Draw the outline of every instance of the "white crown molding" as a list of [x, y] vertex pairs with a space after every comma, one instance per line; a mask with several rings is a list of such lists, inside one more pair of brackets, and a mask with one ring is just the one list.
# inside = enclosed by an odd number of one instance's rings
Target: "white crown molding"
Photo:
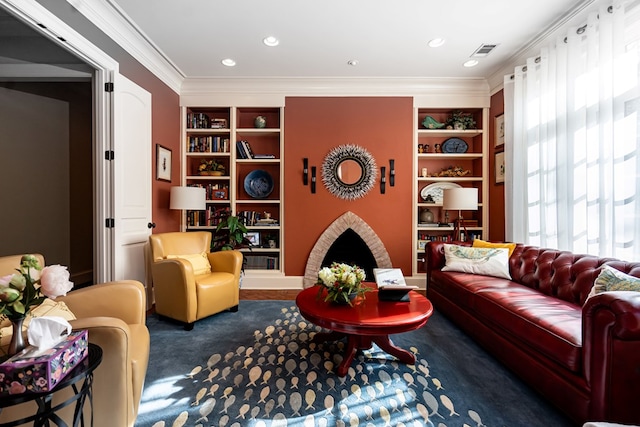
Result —
[[174, 91], [179, 94], [184, 75], [149, 39], [144, 36], [142, 32], [116, 4], [110, 0], [98, 0], [89, 2], [78, 0], [66, 0], [70, 4], [132, 56]]
[[453, 97], [459, 99], [474, 99], [463, 103], [471, 106], [488, 104], [489, 94], [488, 84], [485, 79], [429, 78], [314, 78], [292, 77], [290, 78], [201, 78], [185, 79], [180, 94], [180, 102], [182, 106], [191, 105], [233, 105], [237, 106], [248, 105], [262, 105], [272, 101], [276, 105], [284, 105], [284, 98], [294, 96], [402, 96], [413, 97], [416, 105], [432, 105], [429, 100], [436, 98]]

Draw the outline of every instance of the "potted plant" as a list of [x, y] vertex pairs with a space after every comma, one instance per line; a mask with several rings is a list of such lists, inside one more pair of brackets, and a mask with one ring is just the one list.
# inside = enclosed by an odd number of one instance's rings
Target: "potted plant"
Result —
[[447, 119], [446, 124], [446, 128], [449, 129], [461, 130], [470, 129], [474, 129], [476, 126], [476, 122], [473, 117], [472, 113], [465, 113], [459, 110], [453, 112], [451, 116]]
[[203, 159], [198, 169], [200, 175], [207, 175], [220, 176], [224, 175], [226, 169], [223, 164], [218, 162], [214, 159]]
[[246, 236], [248, 230], [239, 217], [231, 215], [221, 215], [220, 220], [213, 235], [211, 248], [212, 252], [218, 251], [238, 249], [243, 248], [247, 248], [251, 249], [252, 244]]

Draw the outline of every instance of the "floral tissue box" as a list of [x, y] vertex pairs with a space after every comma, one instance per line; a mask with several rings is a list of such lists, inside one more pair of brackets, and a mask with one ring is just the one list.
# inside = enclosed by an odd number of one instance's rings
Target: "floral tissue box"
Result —
[[79, 362], [86, 358], [88, 354], [88, 334], [86, 330], [71, 332], [62, 342], [47, 350], [39, 351], [35, 347], [29, 346], [23, 351], [11, 357], [0, 365], [0, 397], [25, 393], [36, 393], [47, 392], [54, 388]]

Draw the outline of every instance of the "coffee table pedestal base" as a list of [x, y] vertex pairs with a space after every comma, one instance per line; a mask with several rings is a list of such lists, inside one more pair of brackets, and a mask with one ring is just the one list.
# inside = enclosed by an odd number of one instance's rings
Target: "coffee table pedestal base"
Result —
[[351, 364], [358, 350], [366, 350], [372, 347], [373, 343], [377, 344], [382, 350], [389, 354], [398, 358], [400, 362], [407, 364], [415, 364], [415, 355], [412, 353], [396, 346], [392, 343], [388, 335], [378, 335], [374, 336], [360, 335], [355, 335], [332, 331], [328, 332], [322, 332], [315, 335], [312, 341], [318, 343], [329, 341], [337, 341], [347, 336], [347, 348], [342, 361], [337, 369], [338, 376], [342, 377], [346, 375]]

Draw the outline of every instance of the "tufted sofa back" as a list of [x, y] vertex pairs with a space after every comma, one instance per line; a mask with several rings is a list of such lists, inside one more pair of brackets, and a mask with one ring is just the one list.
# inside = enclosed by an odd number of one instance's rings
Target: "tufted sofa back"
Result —
[[518, 244], [509, 260], [510, 266], [510, 271], [513, 281], [537, 290], [542, 293], [579, 305], [584, 303], [603, 265], [608, 265], [631, 276], [640, 277], [640, 262], [626, 262], [611, 258], [601, 258], [591, 255], [575, 254], [571, 252], [552, 249], [548, 249]]

